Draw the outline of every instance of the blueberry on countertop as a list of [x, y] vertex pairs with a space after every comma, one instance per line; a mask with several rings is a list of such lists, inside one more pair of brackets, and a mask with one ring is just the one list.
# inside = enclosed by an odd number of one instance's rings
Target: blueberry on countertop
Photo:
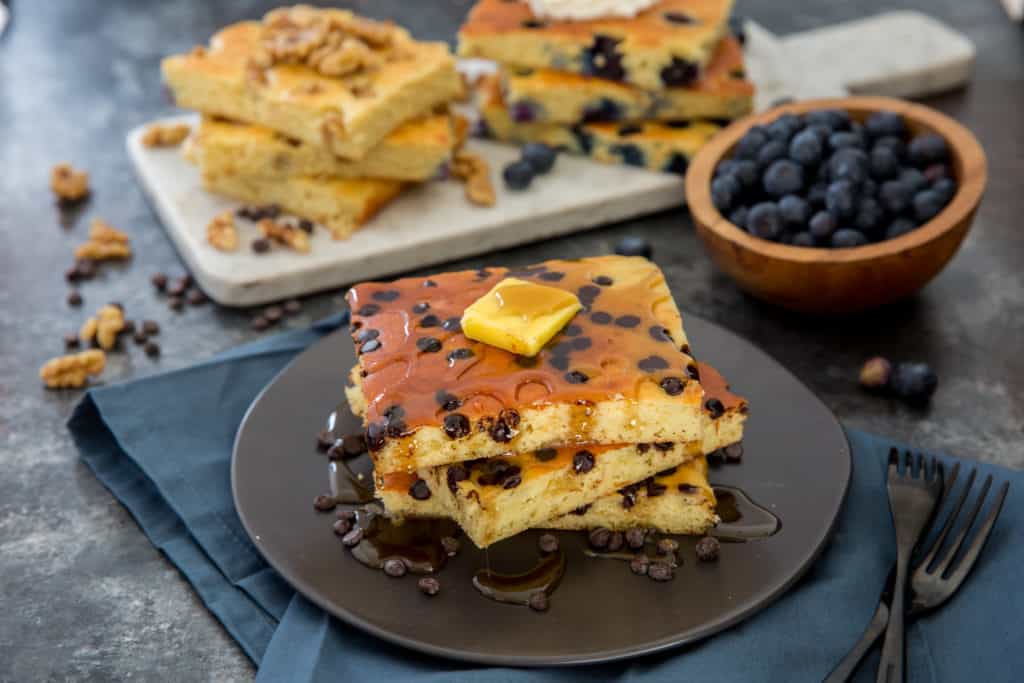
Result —
[[836, 231], [832, 236], [830, 242], [831, 246], [838, 248], [849, 248], [862, 246], [868, 243], [868, 239], [861, 231], [845, 228]]
[[747, 230], [752, 234], [763, 239], [776, 241], [782, 232], [782, 221], [776, 204], [769, 202], [763, 202], [753, 206], [749, 211], [747, 219]]
[[890, 378], [889, 385], [894, 394], [910, 402], [917, 403], [924, 403], [931, 397], [937, 387], [938, 380], [936, 373], [925, 363], [899, 363], [894, 367]]
[[557, 150], [543, 143], [528, 143], [523, 146], [521, 153], [522, 160], [528, 163], [536, 174], [544, 174], [548, 172], [553, 168], [557, 155]]
[[621, 239], [616, 245], [614, 250], [616, 254], [624, 256], [641, 256], [649, 259], [652, 255], [652, 246], [647, 240], [641, 237], [633, 236], [628, 236]]
[[503, 171], [503, 176], [506, 186], [514, 190], [524, 190], [530, 186], [535, 174], [534, 170], [530, 163], [524, 160], [520, 160], [511, 163], [506, 166]]
[[771, 195], [778, 197], [799, 192], [804, 184], [803, 169], [799, 164], [787, 159], [780, 159], [772, 163], [765, 172], [763, 178], [763, 185], [766, 192]]

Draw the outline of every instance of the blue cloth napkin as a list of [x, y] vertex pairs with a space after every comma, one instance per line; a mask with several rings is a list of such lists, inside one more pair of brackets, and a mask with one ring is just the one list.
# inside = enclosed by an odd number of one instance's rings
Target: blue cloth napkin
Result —
[[[884, 483], [889, 440], [854, 431], [848, 432], [855, 460], [854, 478], [832, 543], [806, 576], [776, 603], [741, 624], [693, 646], [625, 662], [571, 669], [519, 669], [479, 667], [422, 655], [376, 639], [329, 616], [297, 594], [262, 560], [246, 535], [234, 509], [229, 480], [230, 459], [235, 430], [252, 399], [299, 351], [348, 320], [339, 315], [307, 330], [284, 333], [234, 349], [200, 365], [136, 381], [92, 389], [78, 405], [68, 425], [85, 462], [133, 515], [147, 536], [189, 580], [203, 601], [259, 668], [258, 681], [334, 682], [339, 680], [436, 681], [676, 681], [699, 678], [720, 681], [818, 681], [835, 665], [869, 620], [893, 558], [893, 539]], [[1018, 681], [1024, 656], [1024, 594], [1016, 580], [1024, 560], [1024, 546], [1010, 542], [1024, 527], [1024, 473], [978, 464], [980, 471], [1013, 482], [1003, 514], [973, 575], [948, 607], [911, 625], [907, 634], [910, 681]], [[859, 679], [873, 680], [877, 653], [861, 669]]]

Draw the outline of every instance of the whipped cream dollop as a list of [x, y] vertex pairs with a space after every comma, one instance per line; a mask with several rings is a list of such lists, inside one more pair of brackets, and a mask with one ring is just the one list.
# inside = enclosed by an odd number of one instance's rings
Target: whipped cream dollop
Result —
[[533, 12], [539, 17], [562, 20], [588, 20], [609, 17], [634, 17], [640, 12], [656, 4], [660, 0], [527, 0]]

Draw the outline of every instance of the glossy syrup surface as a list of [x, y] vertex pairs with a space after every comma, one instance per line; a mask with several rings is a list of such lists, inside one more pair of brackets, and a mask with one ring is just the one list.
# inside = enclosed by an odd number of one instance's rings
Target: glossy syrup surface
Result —
[[369, 505], [357, 511], [353, 529], [362, 529], [362, 537], [358, 544], [351, 548], [352, 555], [361, 563], [371, 568], [382, 569], [388, 559], [397, 559], [403, 562], [411, 574], [429, 574], [439, 572], [445, 565], [449, 556], [442, 542], [443, 538], [457, 536], [461, 531], [452, 520], [438, 519], [408, 519], [398, 523], [385, 516], [378, 505]]
[[743, 541], [769, 537], [778, 532], [781, 527], [781, 519], [768, 509], [754, 502], [742, 489], [728, 486], [715, 486], [714, 490], [717, 501], [716, 512], [721, 520], [711, 534], [725, 541]]
[[557, 587], [565, 573], [566, 559], [564, 552], [559, 550], [553, 553], [542, 556], [535, 565], [525, 572], [508, 574], [497, 572], [490, 568], [481, 569], [473, 576], [473, 585], [485, 597], [499, 602], [523, 605], [529, 605], [532, 597], [539, 593], [551, 595]]

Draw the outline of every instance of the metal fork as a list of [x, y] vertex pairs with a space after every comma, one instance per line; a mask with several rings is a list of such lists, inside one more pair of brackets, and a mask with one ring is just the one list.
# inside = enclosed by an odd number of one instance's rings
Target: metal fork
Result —
[[[907, 614], [907, 619], [913, 619], [942, 605], [956, 592], [976, 563], [1000, 514], [1009, 486], [1008, 482], [1003, 483], [990, 510], [956, 565], [951, 567], [966, 538], [966, 533], [973, 525], [991, 487], [992, 477], [987, 477], [976, 501], [968, 522], [950, 545], [943, 547], [950, 530], [955, 527], [964, 503], [970, 496], [976, 476], [976, 470], [972, 470], [956, 505], [948, 514], [942, 529], [927, 547], [920, 550], [925, 555], [917, 563], [911, 578], [912, 601]], [[878, 607], [862, 637], [825, 679], [825, 683], [841, 683], [850, 679], [861, 661], [884, 632], [888, 622], [896, 571], [894, 566], [890, 573]], [[958, 478], [960, 468], [957, 462], [949, 473], [940, 502], [940, 507], [945, 507]], [[921, 538], [929, 537], [927, 531]]]
[[931, 518], [942, 490], [943, 474], [942, 464], [931, 458], [927, 461], [918, 453], [916, 460], [908, 451], [904, 459], [904, 466], [901, 471], [899, 453], [894, 447], [890, 452], [887, 486], [897, 545], [896, 570], [892, 603], [876, 683], [901, 683], [904, 679], [904, 619], [907, 602], [905, 596], [909, 566], [912, 553], [921, 535]]

